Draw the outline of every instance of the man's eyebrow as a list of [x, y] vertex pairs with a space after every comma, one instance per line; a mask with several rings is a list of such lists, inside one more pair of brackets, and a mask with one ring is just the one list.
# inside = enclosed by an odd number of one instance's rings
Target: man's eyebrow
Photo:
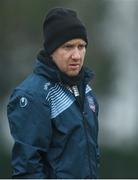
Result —
[[66, 43], [62, 46], [64, 47], [68, 46], [71, 47], [76, 45], [72, 43]]

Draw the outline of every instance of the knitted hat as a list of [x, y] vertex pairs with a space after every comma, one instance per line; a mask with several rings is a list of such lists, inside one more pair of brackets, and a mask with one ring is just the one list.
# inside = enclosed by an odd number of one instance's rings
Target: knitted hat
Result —
[[76, 12], [70, 9], [62, 8], [58, 7], [50, 10], [47, 15], [43, 25], [44, 41], [44, 47], [46, 52], [50, 55], [51, 55], [53, 51], [66, 42], [75, 38], [79, 38], [83, 39], [87, 44], [88, 42], [87, 37], [87, 33], [85, 27], [81, 21], [77, 16]]

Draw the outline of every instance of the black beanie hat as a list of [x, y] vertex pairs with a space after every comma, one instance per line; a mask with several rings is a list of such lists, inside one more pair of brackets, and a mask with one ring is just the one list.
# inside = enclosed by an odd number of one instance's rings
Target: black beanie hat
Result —
[[83, 39], [86, 43], [88, 43], [87, 36], [86, 28], [85, 27], [81, 21], [77, 16], [76, 12], [70, 9], [62, 8], [58, 7], [50, 10], [47, 15], [43, 25], [44, 41], [44, 48], [47, 54], [51, 55], [53, 51], [66, 42], [75, 38], [79, 38]]

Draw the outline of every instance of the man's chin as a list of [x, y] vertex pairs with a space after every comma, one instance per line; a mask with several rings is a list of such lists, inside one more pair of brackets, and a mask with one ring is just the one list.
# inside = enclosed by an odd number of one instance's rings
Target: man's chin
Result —
[[65, 74], [69, 75], [67, 76], [73, 77], [77, 76], [79, 73], [79, 71], [72, 71]]

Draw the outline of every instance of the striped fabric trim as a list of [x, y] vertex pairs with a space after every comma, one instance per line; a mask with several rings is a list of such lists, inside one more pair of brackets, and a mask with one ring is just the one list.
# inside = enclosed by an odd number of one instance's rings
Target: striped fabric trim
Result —
[[88, 84], [86, 87], [85, 95], [86, 94], [91, 91], [92, 91], [92, 89]]
[[66, 110], [66, 109], [72, 105], [75, 100], [74, 96], [72, 96], [68, 89], [67, 89], [64, 87], [60, 85], [56, 84], [55, 86], [49, 89], [48, 99], [51, 105], [51, 118], [55, 118], [56, 117], [61, 113]]
[[[46, 99], [50, 102], [51, 106], [51, 118], [55, 118], [56, 117], [61, 113], [71, 106], [75, 100], [75, 98], [69, 90], [65, 87], [59, 84], [55, 84], [55, 86], [51, 87], [49, 90], [49, 92]], [[91, 91], [90, 85], [89, 87], [87, 84], [86, 89], [86, 93], [85, 91], [86, 95], [89, 91]]]

